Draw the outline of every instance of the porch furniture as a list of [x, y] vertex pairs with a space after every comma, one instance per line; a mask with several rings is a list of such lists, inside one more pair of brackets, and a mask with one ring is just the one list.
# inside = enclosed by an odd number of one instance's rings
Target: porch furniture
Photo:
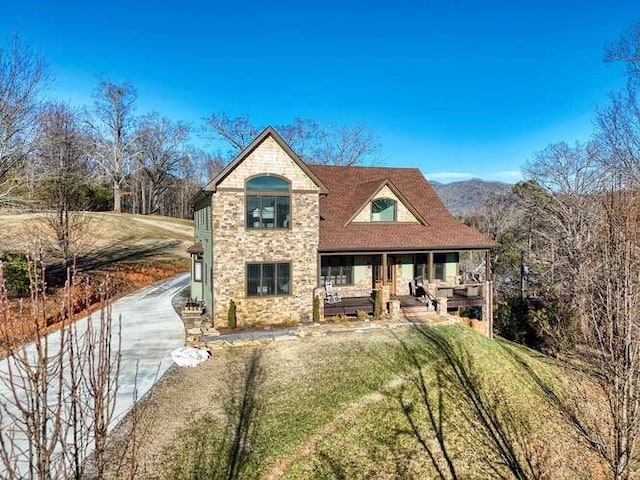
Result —
[[460, 288], [456, 288], [455, 290], [455, 294], [460, 296], [467, 297], [475, 297], [479, 296], [479, 287], [476, 285], [468, 285]]
[[453, 287], [450, 287], [447, 286], [443, 287], [438, 287], [437, 290], [437, 297], [441, 297], [452, 298], [454, 295], [454, 291]]
[[345, 297], [338, 303], [331, 304], [327, 303], [324, 308], [324, 317], [330, 317], [338, 315], [344, 315], [354, 317], [356, 316], [358, 311], [362, 311], [370, 314], [374, 314], [374, 303], [370, 297]]
[[341, 297], [334, 291], [332, 282], [325, 282], [325, 289], [326, 293], [325, 302], [329, 304], [333, 304], [342, 302], [341, 301]]

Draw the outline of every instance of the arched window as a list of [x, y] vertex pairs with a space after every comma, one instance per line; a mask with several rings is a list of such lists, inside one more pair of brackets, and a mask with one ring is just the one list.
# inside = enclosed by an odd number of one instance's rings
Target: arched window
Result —
[[251, 229], [266, 228], [276, 228], [283, 229], [290, 228], [291, 218], [291, 199], [290, 195], [291, 187], [290, 182], [281, 177], [269, 175], [261, 175], [252, 178], [246, 182], [245, 186], [246, 208], [246, 227]]
[[392, 222], [396, 221], [397, 206], [397, 202], [395, 200], [387, 198], [379, 198], [373, 200], [371, 204], [371, 221], [376, 222], [376, 221], [383, 222]]

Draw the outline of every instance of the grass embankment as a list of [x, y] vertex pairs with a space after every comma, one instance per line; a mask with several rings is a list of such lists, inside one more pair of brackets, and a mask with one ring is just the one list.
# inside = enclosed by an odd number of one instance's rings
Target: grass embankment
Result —
[[[78, 280], [88, 278], [93, 286], [91, 296], [93, 302], [99, 299], [98, 286], [108, 279], [109, 295], [113, 298], [129, 293], [144, 286], [189, 270], [190, 262], [186, 249], [193, 240], [193, 221], [166, 217], [89, 212], [78, 212], [73, 218], [72, 238], [73, 242], [74, 262]], [[37, 250], [41, 250], [47, 274], [48, 296], [46, 317], [49, 324], [54, 324], [59, 316], [63, 295], [62, 288], [68, 275], [62, 264], [53, 233], [47, 223], [48, 213], [0, 214], [0, 252], [19, 252], [34, 256]], [[24, 321], [15, 321], [16, 326], [23, 325], [27, 336], [31, 324], [29, 300], [13, 299], [12, 317], [25, 316]], [[86, 313], [85, 300], [78, 299], [78, 316]]]
[[[161, 383], [144, 409], [146, 432], [140, 439], [141, 478], [402, 478], [438, 478], [438, 467], [449, 479], [447, 459], [451, 460], [458, 478], [494, 478], [497, 471], [505, 474], [507, 461], [542, 475], [537, 478], [579, 478], [588, 476], [597, 462], [576, 445], [577, 438], [562, 416], [554, 410], [536, 382], [560, 388], [556, 378], [565, 374], [563, 369], [549, 359], [507, 342], [489, 340], [464, 327], [400, 329], [394, 334], [379, 332], [363, 335], [349, 334], [274, 343], [267, 347], [228, 349], [214, 352], [214, 358], [195, 369], [180, 369]], [[443, 440], [444, 449], [437, 443], [436, 429]]]

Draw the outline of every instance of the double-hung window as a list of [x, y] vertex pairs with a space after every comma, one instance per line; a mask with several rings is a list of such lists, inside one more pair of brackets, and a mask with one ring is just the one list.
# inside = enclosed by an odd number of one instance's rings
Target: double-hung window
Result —
[[261, 175], [248, 180], [245, 185], [246, 209], [246, 229], [285, 229], [290, 228], [291, 220], [291, 186], [289, 182], [281, 177], [270, 175]]
[[266, 296], [287, 295], [291, 295], [291, 267], [290, 263], [249, 263], [247, 266], [247, 296]]

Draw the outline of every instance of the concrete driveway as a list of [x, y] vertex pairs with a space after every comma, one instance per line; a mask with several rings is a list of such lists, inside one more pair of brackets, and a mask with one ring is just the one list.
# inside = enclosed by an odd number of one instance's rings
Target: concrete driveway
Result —
[[[110, 430], [123, 418], [134, 404], [134, 392], [137, 388], [136, 398], [140, 399], [167, 370], [172, 364], [170, 353], [173, 349], [183, 346], [185, 339], [184, 327], [181, 320], [172, 307], [172, 298], [189, 283], [189, 274], [187, 273], [142, 289], [112, 302], [112, 316], [116, 330], [117, 319], [121, 318], [122, 332], [121, 343], [120, 385], [117, 395], [113, 419], [110, 424]], [[2, 409], [17, 411], [11, 405], [9, 388], [7, 382], [8, 360], [4, 359], [0, 364], [0, 429], [12, 428], [6, 422], [9, 417], [2, 418]], [[55, 351], [60, 341], [60, 331], [50, 333], [48, 339], [50, 351]], [[88, 319], [84, 318], [76, 322], [78, 332], [86, 332]], [[33, 345], [27, 345], [26, 352], [34, 351]], [[5, 469], [0, 461], [0, 474]], [[101, 314], [96, 312], [94, 318]]]
[[[172, 298], [189, 283], [189, 274], [183, 274], [168, 280], [145, 288], [115, 301], [112, 308], [112, 317], [114, 321], [120, 316], [122, 324], [122, 331], [120, 385], [112, 428], [129, 411], [133, 404], [134, 387], [137, 388], [138, 399], [148, 392], [155, 382], [166, 372], [173, 362], [170, 356], [171, 351], [184, 345], [185, 333], [183, 323], [172, 307]], [[136, 365], [138, 370], [136, 379]], [[82, 326], [78, 330], [83, 331]]]

